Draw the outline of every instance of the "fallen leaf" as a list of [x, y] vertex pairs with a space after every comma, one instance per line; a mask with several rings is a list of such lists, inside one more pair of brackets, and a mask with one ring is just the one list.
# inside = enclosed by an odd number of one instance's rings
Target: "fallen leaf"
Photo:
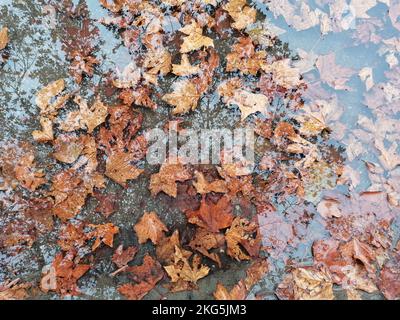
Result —
[[218, 281], [217, 286], [215, 291], [213, 294], [216, 300], [245, 300], [247, 295], [246, 285], [245, 287], [244, 281], [238, 281], [240, 282], [237, 284], [229, 291], [220, 283]]
[[9, 40], [8, 35], [8, 29], [7, 27], [3, 27], [0, 31], [0, 50], [1, 50], [5, 49], [8, 44]]
[[123, 186], [127, 185], [126, 184], [127, 180], [133, 180], [137, 178], [141, 174], [145, 171], [140, 169], [135, 166], [131, 164], [133, 158], [132, 154], [123, 152], [115, 152], [108, 157], [106, 163], [106, 170], [105, 175], [114, 181], [118, 183]]
[[[177, 230], [176, 229], [170, 237], [163, 237], [159, 242], [156, 247], [156, 254], [159, 261], [163, 263], [171, 263], [173, 262], [173, 258], [175, 251], [175, 246], [180, 246], [180, 240], [179, 231]], [[188, 258], [189, 258], [191, 254], [192, 253], [183, 249], [182, 249], [183, 254]]]
[[129, 262], [132, 261], [138, 251], [138, 248], [133, 246], [128, 247], [125, 249], [123, 249], [123, 245], [120, 245], [114, 252], [113, 256], [112, 257], [112, 262], [117, 265], [118, 269], [128, 265]]
[[192, 174], [181, 164], [170, 164], [166, 163], [161, 166], [159, 173], [154, 174], [151, 176], [149, 188], [153, 196], [157, 195], [161, 191], [165, 192], [169, 196], [176, 198], [177, 194], [177, 181], [182, 182], [188, 180], [192, 178]]
[[196, 171], [195, 176], [197, 180], [196, 182], [193, 182], [193, 185], [196, 189], [198, 193], [203, 195], [212, 192], [220, 193], [224, 193], [228, 192], [227, 185], [226, 187], [226, 182], [223, 180], [215, 180], [211, 182], [209, 182], [205, 179], [204, 175], [200, 172]]
[[53, 122], [49, 119], [45, 117], [41, 117], [40, 119], [40, 123], [42, 127], [42, 130], [34, 130], [32, 133], [33, 139], [38, 142], [44, 142], [51, 141], [54, 139], [53, 126]]
[[191, 241], [190, 241], [189, 245], [192, 249], [197, 251], [217, 263], [219, 267], [222, 267], [222, 263], [218, 254], [214, 252], [210, 254], [209, 250], [219, 248], [223, 246], [225, 242], [224, 236], [219, 233], [213, 233], [206, 230], [202, 228], [198, 228], [195, 235]]
[[227, 4], [222, 7], [229, 13], [235, 22], [231, 25], [236, 29], [241, 30], [245, 28], [256, 21], [256, 17], [257, 11], [253, 8], [249, 7], [246, 0], [229, 0]]
[[202, 35], [203, 31], [201, 27], [194, 21], [192, 23], [187, 25], [179, 30], [181, 32], [187, 35], [183, 40], [180, 50], [181, 53], [187, 53], [191, 51], [197, 50], [203, 47], [215, 47], [212, 39], [208, 37]]
[[74, 100], [79, 106], [79, 111], [74, 111], [68, 114], [65, 120], [60, 123], [60, 129], [69, 132], [74, 131], [80, 129], [87, 129], [88, 133], [92, 133], [95, 128], [104, 122], [108, 114], [108, 110], [107, 106], [103, 104], [98, 97], [91, 107], [89, 107], [86, 101], [79, 96], [76, 96]]
[[31, 191], [35, 191], [38, 187], [46, 183], [48, 181], [44, 178], [45, 174], [41, 171], [34, 168], [35, 165], [34, 160], [34, 154], [27, 154], [21, 158], [18, 162], [15, 168], [15, 177], [20, 183], [23, 187]]
[[259, 112], [266, 115], [269, 104], [269, 99], [265, 95], [261, 94], [256, 94], [249, 91], [245, 89], [240, 89], [243, 87], [239, 79], [232, 79], [222, 84], [218, 87], [218, 91], [219, 95], [223, 97], [223, 101], [228, 104], [233, 104], [238, 106], [241, 112], [241, 120], [243, 121], [250, 115]]
[[53, 157], [59, 161], [65, 163], [71, 164], [75, 162], [79, 157], [84, 149], [84, 142], [82, 138], [74, 135], [60, 135], [54, 140], [53, 144], [54, 150]]
[[76, 296], [81, 294], [77, 285], [77, 281], [90, 269], [90, 265], [74, 263], [75, 253], [70, 251], [65, 256], [61, 253], [57, 254], [52, 263], [42, 270], [43, 276], [40, 283], [40, 287], [43, 292], [55, 291], [63, 296]]
[[164, 268], [171, 279], [171, 282], [177, 282], [180, 280], [190, 282], [196, 284], [198, 280], [204, 277], [209, 273], [210, 269], [206, 266], [200, 264], [200, 258], [196, 255], [193, 257], [192, 266], [190, 264], [188, 260], [178, 246], [175, 246], [174, 262], [172, 265], [166, 266]]
[[259, 70], [263, 68], [266, 63], [266, 58], [267, 54], [266, 51], [255, 51], [255, 47], [250, 37], [243, 37], [239, 38], [238, 42], [232, 46], [232, 52], [227, 55], [226, 58], [227, 60], [226, 71], [231, 72], [239, 70], [244, 74], [256, 75]]
[[107, 223], [105, 224], [98, 225], [90, 224], [88, 225], [89, 227], [94, 229], [94, 230], [88, 233], [87, 237], [90, 238], [95, 238], [95, 242], [92, 246], [92, 251], [96, 250], [101, 244], [102, 243], [110, 247], [113, 247], [113, 242], [115, 233], [116, 234], [118, 234], [119, 230], [119, 228], [113, 224], [111, 223]]
[[132, 276], [134, 283], [129, 283], [118, 287], [118, 291], [130, 300], [139, 300], [143, 298], [146, 294], [152, 290], [159, 281], [163, 278], [164, 274], [162, 267], [157, 261], [150, 256], [147, 253], [143, 260], [143, 264], [139, 266], [133, 266], [126, 269]]
[[242, 260], [250, 260], [250, 256], [242, 249], [242, 247], [246, 248], [259, 247], [258, 241], [252, 236], [258, 228], [256, 224], [250, 222], [246, 219], [237, 217], [233, 220], [230, 230], [229, 228], [226, 232], [225, 237], [227, 245], [227, 254], [232, 257], [239, 261]]
[[262, 66], [263, 70], [267, 73], [271, 73], [273, 81], [280, 86], [287, 89], [291, 89], [295, 88], [303, 82], [300, 78], [300, 73], [298, 68], [292, 66], [290, 58], [276, 61], [271, 64], [263, 64]]
[[142, 244], [146, 242], [149, 238], [156, 246], [164, 236], [164, 232], [168, 232], [168, 228], [165, 225], [159, 218], [155, 212], [150, 212], [148, 213], [144, 213], [140, 220], [134, 227], [134, 229], [137, 235], [139, 243]]
[[175, 107], [172, 112], [174, 115], [179, 114], [183, 114], [188, 112], [197, 108], [199, 97], [200, 99], [200, 94], [197, 89], [196, 85], [195, 85], [191, 79], [187, 79], [177, 81], [173, 85], [173, 92], [168, 94], [164, 95], [162, 99], [169, 104]]
[[57, 110], [64, 106], [65, 102], [69, 99], [70, 95], [68, 94], [60, 97], [56, 99], [54, 103], [51, 103], [52, 99], [61, 93], [65, 88], [65, 83], [64, 79], [60, 79], [49, 84], [45, 87], [40, 90], [36, 95], [36, 103], [40, 110], [40, 114], [52, 118], [57, 114]]
[[189, 60], [189, 58], [187, 54], [182, 54], [181, 60], [181, 64], [180, 65], [174, 64], [172, 64], [172, 73], [179, 76], [188, 76], [196, 74], [200, 72], [201, 70], [199, 66], [192, 66]]
[[276, 293], [279, 298], [285, 300], [332, 300], [335, 298], [333, 294], [333, 284], [330, 275], [324, 270], [320, 270], [313, 268], [296, 268], [278, 286]]
[[3, 300], [23, 300], [29, 297], [27, 290], [27, 289], [31, 287], [32, 286], [28, 283], [19, 283], [20, 279], [18, 278], [12, 281], [8, 281], [1, 283], [0, 284], [0, 301]]
[[232, 210], [232, 206], [230, 200], [227, 196], [223, 196], [216, 204], [206, 201], [205, 197], [202, 198], [201, 204], [199, 209], [195, 211], [190, 211], [186, 212], [189, 223], [195, 224], [212, 232], [218, 233], [220, 229], [224, 229], [229, 227], [232, 223], [233, 219]]

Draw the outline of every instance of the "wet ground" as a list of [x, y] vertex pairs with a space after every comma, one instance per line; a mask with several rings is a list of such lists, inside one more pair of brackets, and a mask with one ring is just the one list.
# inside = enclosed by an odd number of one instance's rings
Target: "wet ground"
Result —
[[[66, 41], [64, 32], [71, 22], [44, 1], [0, 0], [0, 27], [8, 26], [12, 40], [0, 66], [0, 121], [2, 128], [0, 135], [0, 143], [24, 140], [36, 145], [38, 166], [54, 165], [55, 161], [47, 157], [52, 148], [44, 144], [36, 144], [30, 134], [39, 127], [38, 112], [35, 102], [35, 94], [48, 83], [61, 78], [68, 79], [68, 88], [78, 88], [69, 75], [65, 49]], [[310, 68], [303, 67], [304, 77], [310, 85], [309, 101], [320, 99], [334, 100], [342, 111], [329, 116], [333, 125], [331, 137], [325, 144], [335, 147], [353, 171], [351, 188], [358, 191], [366, 190], [369, 182], [364, 160], [379, 162], [379, 154], [374, 147], [363, 142], [363, 151], [351, 157], [343, 150], [350, 149], [360, 127], [360, 115], [376, 120], [376, 114], [364, 103], [365, 85], [356, 75], [347, 83], [351, 90], [337, 90], [325, 85], [320, 90], [319, 74], [311, 60]], [[355, 44], [351, 37], [354, 29], [322, 35], [317, 27], [298, 32], [287, 25], [282, 17], [274, 18], [261, 1], [253, 1], [254, 6], [259, 9], [259, 21], [269, 20], [283, 30], [279, 37], [282, 42], [274, 48], [276, 55], [298, 57], [299, 49], [321, 56], [335, 51], [337, 64], [357, 70], [367, 66], [374, 68], [374, 82], [378, 83], [386, 81], [385, 73], [389, 68], [384, 55], [378, 53], [378, 45]], [[112, 222], [121, 229], [116, 241], [128, 245], [137, 244], [131, 229], [144, 211], [156, 211], [170, 230], [181, 229], [186, 223], [184, 216], [179, 209], [172, 206], [167, 196], [151, 197], [148, 187], [149, 175], [158, 169], [146, 165], [146, 174], [128, 184], [126, 190], [109, 180], [105, 192], [116, 194], [119, 200], [119, 209], [107, 221], [101, 214], [93, 212], [97, 203], [95, 199], [89, 199], [84, 209], [77, 218], [96, 223]], [[122, 70], [130, 61], [130, 53], [122, 43], [116, 30], [106, 27], [97, 20], [110, 14], [96, 0], [90, 0], [86, 2], [91, 27], [99, 30], [93, 37], [96, 56], [102, 60], [90, 80], [84, 80], [80, 87], [80, 94], [89, 98], [99, 90], [106, 102], [113, 103], [116, 96], [109, 95], [96, 85], [102, 83], [104, 75], [117, 69]], [[42, 267], [51, 262], [57, 250], [57, 233], [53, 232], [39, 238], [32, 248], [14, 256], [0, 251], [0, 282], [9, 277], [10, 273], [26, 281], [34, 281], [40, 277]], [[117, 299], [121, 297], [116, 288], [120, 281], [108, 275], [116, 269], [110, 259], [113, 249], [102, 247], [95, 255], [95, 266], [78, 283], [83, 294], [78, 298], [91, 299]], [[244, 276], [248, 263], [231, 261], [220, 271], [215, 266], [211, 275], [199, 281], [199, 290], [170, 294], [161, 285], [147, 295], [145, 299], [159, 299], [164, 297], [182, 299], [210, 299], [218, 280], [229, 288]], [[234, 108], [227, 108], [217, 99], [216, 94], [209, 94], [194, 112], [184, 117], [185, 123], [195, 128], [234, 128], [240, 119], [240, 112]], [[315, 218], [308, 227], [309, 238], [291, 251], [290, 259], [295, 260], [297, 265], [311, 265], [313, 260], [311, 249], [312, 242], [327, 235], [319, 220]], [[275, 265], [267, 275], [253, 290], [250, 299], [254, 294], [261, 295], [265, 299], [276, 299], [274, 291], [277, 285], [282, 279], [286, 266], [282, 261], [271, 259]], [[307, 185], [308, 199], [314, 206], [320, 201], [321, 190], [334, 188], [337, 180], [325, 171], [316, 169], [315, 178]], [[143, 129], [164, 126], [166, 119], [172, 119], [171, 108], [164, 102], [158, 100], [159, 106], [155, 112], [143, 108], [145, 120]], [[214, 39], [218, 52], [228, 52], [235, 38], [224, 40]], [[175, 78], [167, 77], [160, 81], [160, 94], [168, 91]], [[378, 18], [385, 13], [386, 7], [381, 3], [369, 13]], [[152, 251], [152, 246], [143, 247], [133, 263], [139, 262], [147, 250]], [[392, 35], [398, 36], [398, 31], [388, 27], [382, 31], [388, 38]], [[284, 212], [293, 205], [289, 200], [278, 209]], [[398, 224], [394, 223], [394, 244], [399, 236]], [[381, 294], [367, 295], [363, 298], [374, 299], [382, 298]], [[37, 295], [39, 299], [59, 297], [56, 295]], [[344, 293], [337, 288], [337, 298], [344, 298]], [[316, 214], [315, 206], [309, 209]], [[398, 119], [396, 112], [392, 118]]]

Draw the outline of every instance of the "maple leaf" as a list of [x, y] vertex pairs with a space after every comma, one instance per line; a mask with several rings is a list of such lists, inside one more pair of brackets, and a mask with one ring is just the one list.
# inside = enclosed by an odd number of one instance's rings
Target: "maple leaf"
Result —
[[179, 30], [181, 32], [187, 35], [183, 40], [180, 50], [181, 53], [187, 53], [191, 51], [197, 50], [203, 47], [215, 47], [212, 39], [208, 37], [202, 35], [203, 32], [201, 27], [194, 21], [192, 23], [187, 25]]
[[8, 35], [8, 29], [7, 27], [3, 27], [0, 31], [0, 51], [4, 49], [5, 49], [8, 44], [9, 40]]
[[65, 83], [64, 79], [60, 79], [49, 84], [45, 87], [40, 90], [36, 95], [35, 101], [40, 110], [40, 114], [52, 118], [57, 114], [57, 110], [64, 106], [65, 102], [70, 98], [70, 95], [68, 94], [61, 96], [52, 103], [51, 104], [52, 99], [61, 93], [65, 88]]
[[193, 185], [196, 189], [198, 193], [203, 195], [212, 192], [221, 193], [225, 193], [228, 191], [226, 183], [224, 180], [214, 180], [213, 182], [209, 182], [205, 179], [204, 175], [200, 172], [196, 171], [195, 176], [197, 180], [196, 182], [193, 182]]
[[298, 268], [294, 270], [285, 278], [281, 284], [279, 284], [276, 293], [280, 299], [289, 300], [334, 300], [333, 289], [333, 285], [332, 280], [329, 274], [326, 270], [319, 270], [311, 267], [309, 268]]
[[69, 295], [74, 296], [79, 295], [80, 292], [76, 282], [90, 269], [90, 265], [74, 263], [75, 252], [71, 251], [64, 256], [62, 253], [57, 254], [52, 263], [43, 269], [43, 276], [40, 283], [40, 287], [43, 292], [55, 291], [63, 296]]
[[189, 60], [189, 58], [187, 54], [182, 54], [181, 60], [181, 64], [180, 65], [174, 64], [172, 66], [172, 73], [179, 76], [188, 76], [199, 73], [201, 70], [199, 66], [192, 66]]
[[157, 195], [159, 192], [163, 191], [168, 195], [175, 198], [177, 195], [177, 181], [182, 182], [191, 179], [192, 175], [189, 170], [185, 168], [182, 164], [172, 164], [164, 163], [161, 167], [159, 173], [154, 174], [151, 176], [149, 188], [153, 196]]
[[106, 165], [106, 170], [105, 175], [116, 182], [123, 186], [125, 186], [127, 180], [133, 180], [137, 178], [144, 170], [138, 168], [131, 164], [132, 160], [134, 160], [132, 154], [123, 152], [115, 152], [110, 155], [107, 160]]
[[53, 122], [49, 119], [45, 117], [41, 117], [40, 119], [40, 123], [42, 127], [42, 130], [34, 130], [32, 133], [33, 139], [38, 142], [44, 142], [51, 141], [54, 139], [53, 126]]
[[[241, 247], [242, 245], [245, 249], [247, 247], [246, 251], [252, 251], [253, 247], [259, 248], [258, 240], [253, 238], [252, 239], [252, 235], [257, 229], [257, 225], [248, 221], [248, 220], [244, 218], [236, 217], [233, 221], [230, 229], [227, 230], [225, 234], [226, 244], [227, 242], [227, 254], [232, 257], [239, 261], [242, 260], [250, 260], [250, 257], [245, 253]], [[257, 248], [256, 250], [258, 255]]]
[[239, 283], [237, 284], [229, 291], [220, 283], [218, 281], [215, 292], [213, 294], [216, 300], [245, 300], [248, 292], [247, 291], [244, 281], [239, 281]]
[[233, 45], [232, 52], [227, 55], [226, 58], [227, 60], [226, 71], [230, 72], [240, 70], [243, 74], [247, 74], [256, 75], [259, 70], [265, 66], [266, 62], [266, 51], [255, 51], [254, 45], [249, 37], [245, 38], [241, 37], [235, 45]]
[[108, 108], [103, 104], [98, 97], [91, 107], [89, 107], [86, 101], [79, 96], [76, 96], [74, 100], [79, 106], [79, 111], [74, 111], [68, 114], [65, 120], [60, 123], [60, 129], [68, 132], [80, 129], [87, 129], [88, 133], [92, 133], [95, 128], [104, 122], [108, 114]]
[[122, 268], [128, 265], [129, 262], [132, 261], [138, 251], [138, 248], [133, 246], [128, 247], [125, 249], [123, 249], [123, 245], [120, 245], [114, 252], [114, 253], [112, 257], [112, 262], [116, 264], [118, 268]]
[[87, 234], [88, 239], [93, 238], [95, 238], [95, 240], [92, 247], [92, 251], [96, 250], [100, 245], [102, 243], [112, 248], [113, 247], [114, 239], [114, 235], [115, 235], [119, 232], [119, 228], [111, 223], [107, 223], [103, 224], [91, 224], [87, 225], [95, 230], [89, 232], [88, 236]]
[[[176, 229], [170, 237], [162, 237], [159, 243], [156, 247], [156, 253], [157, 257], [160, 262], [167, 263], [169, 264], [173, 262], [175, 250], [175, 246], [180, 246], [180, 240], [179, 231], [177, 230]], [[192, 253], [189, 251], [182, 249], [181, 249], [183, 254], [186, 258], [190, 257]]]
[[241, 89], [242, 85], [240, 79], [232, 79], [218, 86], [218, 91], [219, 95], [223, 97], [223, 101], [228, 104], [232, 104], [238, 106], [241, 112], [241, 120], [243, 121], [250, 115], [259, 112], [266, 115], [267, 108], [269, 105], [269, 99], [265, 95], [261, 94], [256, 94], [249, 91], [245, 89]]
[[65, 163], [71, 164], [75, 162], [79, 157], [83, 151], [85, 146], [84, 145], [84, 140], [82, 137], [78, 137], [74, 135], [59, 135], [53, 143], [54, 150], [53, 157], [59, 161]]
[[180, 281], [190, 282], [196, 284], [198, 280], [204, 277], [209, 273], [210, 269], [205, 265], [201, 265], [199, 256], [196, 255], [193, 257], [192, 266], [190, 264], [188, 260], [184, 255], [181, 249], [177, 246], [175, 246], [174, 263], [168, 266], [164, 266], [164, 268], [171, 279], [173, 283]]
[[188, 112], [197, 108], [198, 102], [200, 95], [194, 82], [190, 79], [185, 79], [177, 81], [173, 85], [173, 92], [168, 94], [164, 95], [162, 99], [169, 104], [175, 107], [172, 112], [174, 114], [183, 114]]
[[155, 259], [150, 256], [147, 253], [143, 260], [143, 264], [139, 266], [135, 266], [127, 268], [126, 271], [132, 274], [132, 277], [135, 283], [129, 283], [118, 287], [118, 291], [129, 299], [132, 300], [139, 300], [143, 298], [148, 292], [152, 290], [159, 281], [163, 278], [164, 274], [162, 267]]
[[28, 283], [19, 283], [20, 279], [18, 278], [12, 281], [8, 281], [1, 283], [0, 284], [0, 301], [3, 300], [23, 300], [29, 297], [27, 290], [27, 289], [31, 287], [32, 286]]
[[57, 243], [62, 249], [62, 250], [67, 252], [71, 250], [77, 250], [85, 245], [87, 237], [84, 231], [84, 224], [80, 222], [76, 224], [68, 223], [63, 225], [59, 234], [59, 239]]
[[99, 0], [100, 4], [107, 9], [114, 13], [118, 13], [123, 8], [127, 1], [125, 0]]
[[99, 225], [90, 224], [88, 225], [89, 227], [95, 229], [86, 236], [89, 238], [95, 238], [95, 241], [92, 247], [92, 251], [96, 250], [100, 245], [102, 243], [110, 247], [113, 247], [113, 243], [114, 235], [118, 233], [119, 232], [119, 228], [111, 223], [108, 223]]
[[375, 254], [371, 247], [366, 244], [361, 242], [357, 239], [341, 244], [337, 241], [332, 239], [327, 240], [321, 240], [314, 242], [312, 250], [313, 249], [314, 260], [316, 264], [325, 266], [329, 271], [334, 282], [341, 285], [345, 288], [350, 290], [359, 289], [371, 293], [377, 290], [376, 284], [374, 284], [375, 272], [375, 267], [371, 264], [376, 258]]
[[39, 170], [34, 169], [34, 154], [27, 154], [20, 159], [15, 168], [15, 177], [20, 183], [23, 187], [31, 191], [35, 191], [38, 187], [47, 182], [45, 178], [44, 179], [45, 174]]
[[185, 213], [190, 223], [195, 224], [212, 232], [218, 233], [220, 229], [224, 229], [230, 226], [233, 220], [232, 210], [232, 206], [230, 200], [227, 196], [224, 196], [215, 204], [207, 202], [204, 196], [202, 199], [201, 204], [199, 209], [195, 211], [189, 211]]
[[265, 64], [262, 65], [263, 70], [267, 73], [271, 73], [273, 77], [273, 81], [280, 86], [289, 89], [295, 88], [301, 84], [300, 75], [299, 69], [290, 65], [291, 61], [290, 59], [284, 59], [282, 60], [276, 61], [269, 65]]
[[189, 245], [193, 250], [196, 250], [213, 261], [217, 262], [218, 266], [221, 267], [222, 265], [219, 255], [216, 253], [210, 253], [209, 250], [213, 249], [218, 248], [224, 245], [225, 241], [223, 235], [219, 233], [213, 233], [201, 228], [198, 228], [194, 237], [190, 242]]
[[152, 91], [149, 87], [145, 86], [140, 87], [133, 90], [131, 89], [125, 89], [120, 93], [119, 97], [123, 102], [125, 104], [130, 106], [130, 105], [134, 104], [146, 107], [151, 109], [154, 110], [157, 108], [157, 104], [150, 98]]
[[134, 229], [138, 237], [139, 243], [144, 244], [149, 238], [156, 246], [164, 236], [164, 231], [168, 233], [168, 229], [165, 225], [159, 218], [155, 212], [150, 212], [148, 213], [144, 213], [140, 220], [134, 227]]
[[239, 30], [245, 29], [249, 25], [256, 21], [256, 17], [257, 11], [253, 8], [249, 7], [246, 0], [229, 0], [227, 4], [222, 7], [229, 13], [235, 22], [231, 25], [235, 28]]
[[162, 48], [162, 49], [155, 50], [151, 50], [147, 54], [144, 61], [143, 62], [143, 67], [148, 69], [147, 74], [155, 76], [159, 74], [164, 75], [168, 74], [170, 72], [171, 68], [171, 55], [167, 50]]
[[355, 72], [354, 70], [336, 64], [336, 58], [335, 53], [330, 53], [330, 54], [319, 57], [316, 63], [316, 65], [320, 73], [321, 80], [325, 82], [333, 88], [337, 90], [347, 90], [351, 89], [346, 85], [350, 78]]

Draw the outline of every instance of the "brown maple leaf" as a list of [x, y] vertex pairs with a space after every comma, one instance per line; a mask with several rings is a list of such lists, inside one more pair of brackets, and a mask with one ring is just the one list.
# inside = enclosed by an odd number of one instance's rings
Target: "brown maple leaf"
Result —
[[18, 278], [12, 281], [6, 281], [2, 283], [0, 283], [0, 301], [3, 300], [22, 300], [27, 299], [29, 295], [27, 291], [31, 286], [31, 284], [27, 283], [19, 283], [20, 279]]
[[118, 152], [113, 153], [107, 158], [106, 165], [106, 170], [105, 175], [114, 181], [120, 184], [120, 185], [125, 186], [127, 180], [133, 180], [137, 178], [141, 174], [145, 171], [140, 169], [130, 163], [134, 161], [134, 154], [127, 153], [123, 152]]
[[54, 151], [53, 156], [56, 159], [61, 162], [71, 164], [77, 160], [81, 154], [84, 149], [84, 139], [75, 135], [68, 135], [62, 134], [57, 137], [53, 142]]
[[198, 193], [203, 195], [212, 192], [220, 193], [224, 193], [228, 192], [228, 189], [225, 181], [223, 180], [216, 180], [212, 182], [208, 182], [205, 178], [203, 174], [201, 172], [195, 171], [195, 176], [197, 180], [196, 182], [193, 182], [193, 185], [196, 189]]
[[88, 233], [87, 237], [88, 239], [93, 238], [95, 238], [95, 242], [92, 246], [92, 251], [96, 250], [101, 244], [102, 243], [110, 247], [113, 247], [113, 242], [115, 233], [116, 234], [118, 234], [119, 230], [119, 228], [113, 224], [111, 223], [108, 223], [99, 225], [90, 224], [88, 225], [89, 227], [94, 229], [94, 230]]
[[43, 172], [34, 168], [35, 165], [34, 160], [34, 155], [30, 153], [25, 155], [20, 159], [15, 167], [15, 178], [20, 182], [21, 186], [31, 191], [35, 191], [38, 187], [46, 183], [48, 181], [44, 178], [45, 174]]
[[95, 128], [104, 122], [108, 114], [108, 110], [107, 106], [103, 104], [98, 97], [91, 107], [89, 107], [86, 101], [79, 96], [75, 96], [74, 102], [79, 105], [79, 111], [73, 111], [68, 114], [65, 120], [60, 123], [60, 129], [69, 132], [74, 131], [80, 129], [87, 129], [88, 133], [92, 133]]
[[201, 228], [198, 228], [194, 237], [190, 242], [189, 245], [193, 250], [196, 250], [205, 256], [217, 263], [219, 267], [222, 267], [222, 263], [218, 254], [214, 252], [210, 253], [209, 250], [219, 248], [223, 246], [225, 242], [224, 236], [219, 233], [213, 233]]
[[224, 229], [229, 227], [232, 223], [233, 220], [232, 207], [229, 197], [223, 196], [216, 204], [205, 201], [207, 200], [203, 197], [199, 210], [185, 212], [190, 223], [195, 224], [214, 233], [218, 233], [220, 229]]
[[127, 247], [126, 249], [123, 249], [123, 245], [120, 245], [114, 252], [113, 256], [112, 257], [112, 262], [116, 264], [118, 268], [122, 268], [128, 265], [129, 262], [132, 261], [138, 251], [138, 248], [134, 246]]
[[185, 79], [177, 81], [173, 85], [173, 92], [163, 96], [163, 100], [169, 104], [175, 107], [172, 112], [174, 115], [179, 114], [183, 114], [188, 112], [197, 108], [199, 97], [200, 99], [200, 94], [193, 80], [189, 79]]
[[248, 292], [247, 291], [244, 281], [242, 280], [237, 284], [229, 291], [220, 283], [218, 281], [217, 286], [215, 291], [213, 294], [216, 300], [245, 300]]
[[193, 258], [192, 267], [188, 260], [185, 256], [181, 249], [177, 246], [175, 246], [174, 262], [172, 265], [166, 266], [164, 268], [171, 279], [173, 283], [180, 281], [190, 282], [196, 284], [198, 280], [204, 277], [209, 273], [210, 269], [206, 266], [201, 264], [201, 260], [199, 256], [195, 255]]
[[248, 220], [244, 218], [236, 217], [233, 221], [230, 229], [226, 231], [225, 237], [227, 245], [227, 254], [232, 257], [239, 261], [242, 260], [250, 260], [250, 256], [241, 248], [244, 247], [247, 252], [253, 256], [257, 256], [260, 246], [259, 240], [252, 235], [258, 230], [257, 225], [248, 221]]
[[333, 285], [332, 280], [329, 274], [326, 270], [319, 270], [313, 267], [306, 268], [298, 268], [293, 270], [278, 286], [276, 293], [279, 299], [288, 300], [334, 300], [333, 289]]
[[182, 182], [188, 180], [192, 178], [191, 172], [187, 169], [180, 163], [176, 164], [172, 164], [164, 163], [161, 167], [159, 173], [154, 174], [151, 176], [149, 188], [153, 196], [157, 195], [158, 193], [162, 191], [168, 195], [175, 198], [177, 195], [177, 181]]
[[43, 276], [40, 283], [41, 290], [46, 293], [49, 291], [55, 291], [63, 296], [71, 295], [74, 296], [81, 294], [77, 285], [77, 281], [90, 269], [90, 265], [74, 263], [75, 252], [71, 251], [64, 256], [62, 253], [57, 254], [52, 263], [43, 269]]
[[143, 260], [143, 265], [137, 266], [129, 267], [126, 271], [130, 273], [135, 283], [129, 283], [118, 287], [118, 291], [130, 300], [139, 300], [143, 298], [148, 292], [152, 290], [159, 281], [163, 278], [164, 274], [162, 267], [157, 261], [147, 254]]
[[164, 232], [168, 232], [168, 228], [165, 225], [159, 218], [155, 212], [151, 212], [147, 213], [144, 213], [140, 220], [134, 227], [134, 229], [138, 237], [139, 244], [145, 243], [149, 238], [156, 246], [164, 236]]
[[71, 250], [77, 250], [85, 245], [87, 240], [87, 236], [84, 231], [84, 224], [81, 222], [74, 224], [70, 223], [64, 224], [61, 228], [58, 238], [59, 238], [58, 243], [62, 250], [67, 252]]
[[226, 58], [227, 60], [226, 71], [231, 72], [239, 70], [244, 74], [256, 75], [259, 70], [263, 68], [266, 63], [266, 51], [255, 51], [255, 47], [250, 37], [245, 38], [241, 37], [236, 44], [232, 46], [232, 52], [228, 54]]

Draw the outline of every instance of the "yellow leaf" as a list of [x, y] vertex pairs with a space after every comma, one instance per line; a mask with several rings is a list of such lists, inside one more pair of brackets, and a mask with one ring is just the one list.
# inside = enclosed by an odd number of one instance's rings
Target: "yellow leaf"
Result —
[[247, 6], [247, 0], [230, 0], [223, 8], [228, 12], [235, 22], [231, 25], [236, 29], [241, 30], [245, 28], [256, 21], [256, 13], [257, 13], [255, 9]]
[[5, 27], [0, 30], [0, 50], [1, 50], [5, 49], [9, 41], [8, 36], [8, 29], [9, 28]]
[[180, 65], [173, 64], [172, 67], [172, 71], [175, 75], [182, 76], [187, 76], [199, 73], [200, 71], [200, 67], [198, 66], [193, 66], [191, 65], [187, 54], [183, 54], [182, 56], [181, 63]]
[[180, 50], [181, 53], [187, 53], [194, 50], [197, 50], [203, 47], [215, 47], [212, 39], [208, 37], [202, 35], [202, 29], [197, 23], [193, 21], [191, 25], [187, 25], [179, 30], [188, 36], [183, 39], [183, 43]]
[[86, 101], [79, 96], [77, 96], [74, 101], [79, 105], [80, 109], [79, 111], [74, 111], [68, 114], [67, 119], [60, 124], [60, 129], [68, 132], [80, 129], [85, 129], [87, 127], [88, 133], [92, 133], [96, 127], [104, 122], [108, 114], [108, 110], [107, 106], [102, 103], [100, 99], [96, 99], [93, 105], [89, 108]]
[[188, 79], [184, 80], [180, 80], [173, 85], [174, 91], [171, 93], [164, 95], [162, 99], [171, 105], [175, 106], [172, 112], [174, 114], [183, 114], [188, 112], [197, 108], [198, 101], [200, 97], [200, 95], [194, 83]]

